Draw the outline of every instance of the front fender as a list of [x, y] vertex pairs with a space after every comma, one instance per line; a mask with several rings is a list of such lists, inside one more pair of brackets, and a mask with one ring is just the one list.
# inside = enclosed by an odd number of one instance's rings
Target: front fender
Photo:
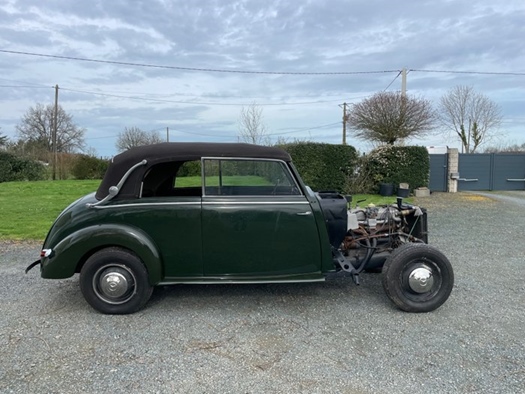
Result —
[[52, 249], [52, 253], [47, 257], [43, 257], [41, 261], [41, 277], [46, 278], [59, 279], [71, 277], [77, 270], [78, 263], [96, 251], [106, 247], [119, 246], [133, 251], [144, 263], [148, 271], [150, 284], [154, 285], [160, 282], [163, 274], [161, 257], [157, 248], [149, 236], [141, 230], [136, 227], [118, 224], [104, 224], [86, 227], [71, 234], [62, 240]]

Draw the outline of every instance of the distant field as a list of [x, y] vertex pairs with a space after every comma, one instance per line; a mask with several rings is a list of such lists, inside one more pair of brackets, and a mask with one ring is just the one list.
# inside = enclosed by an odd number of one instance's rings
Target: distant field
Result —
[[[79, 198], [96, 190], [100, 184], [99, 180], [78, 181], [73, 179], [64, 181], [13, 182], [0, 183], [0, 239], [19, 240], [43, 240], [53, 222], [60, 212], [72, 202]], [[371, 203], [378, 205], [395, 203], [395, 197], [382, 197], [378, 195], [354, 195], [352, 203], [353, 208], [358, 200], [366, 200], [358, 204], [363, 207]], [[176, 186], [184, 187], [199, 185], [199, 177], [189, 177]], [[235, 184], [234, 180], [229, 179], [228, 184]], [[265, 181], [261, 178], [260, 184], [264, 185]]]
[[73, 179], [63, 181], [12, 182], [0, 183], [0, 239], [12, 239], [16, 240], [29, 239], [43, 240], [53, 222], [60, 212], [72, 202], [84, 195], [95, 191], [100, 183], [99, 180], [78, 181]]

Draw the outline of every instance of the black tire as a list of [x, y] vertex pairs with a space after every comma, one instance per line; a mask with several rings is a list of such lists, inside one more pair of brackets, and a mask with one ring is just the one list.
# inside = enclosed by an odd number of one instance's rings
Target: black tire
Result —
[[109, 314], [128, 314], [136, 312], [144, 306], [151, 296], [154, 287], [149, 284], [147, 269], [138, 257], [125, 249], [117, 248], [107, 248], [99, 251], [90, 256], [82, 268], [80, 274], [80, 287], [85, 299], [93, 308], [102, 313]]
[[410, 243], [401, 246], [393, 251], [383, 266], [383, 286], [387, 295], [396, 306], [405, 311], [419, 313], [432, 311], [440, 307], [448, 298], [452, 290], [454, 282], [454, 276], [452, 267], [448, 259], [438, 250], [430, 245], [419, 243]]

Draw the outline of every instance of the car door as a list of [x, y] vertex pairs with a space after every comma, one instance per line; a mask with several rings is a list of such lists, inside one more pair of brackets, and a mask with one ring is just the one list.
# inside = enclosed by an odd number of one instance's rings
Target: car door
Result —
[[285, 162], [277, 160], [209, 158], [203, 159], [204, 189], [202, 204], [202, 234], [204, 275], [212, 277], [248, 277], [262, 280], [269, 278], [319, 273], [320, 269], [321, 254], [318, 229], [310, 204], [297, 185]]

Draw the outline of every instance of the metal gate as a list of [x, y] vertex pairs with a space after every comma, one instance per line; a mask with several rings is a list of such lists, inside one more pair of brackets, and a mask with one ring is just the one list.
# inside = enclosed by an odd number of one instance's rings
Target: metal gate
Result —
[[525, 190], [525, 155], [521, 154], [494, 154], [493, 163], [493, 179], [492, 190]]
[[459, 154], [459, 171], [460, 177], [458, 183], [458, 190], [525, 190], [525, 155], [521, 154]]
[[430, 171], [429, 184], [429, 188], [431, 191], [446, 192], [447, 190], [448, 159], [448, 154], [430, 154], [429, 157]]

